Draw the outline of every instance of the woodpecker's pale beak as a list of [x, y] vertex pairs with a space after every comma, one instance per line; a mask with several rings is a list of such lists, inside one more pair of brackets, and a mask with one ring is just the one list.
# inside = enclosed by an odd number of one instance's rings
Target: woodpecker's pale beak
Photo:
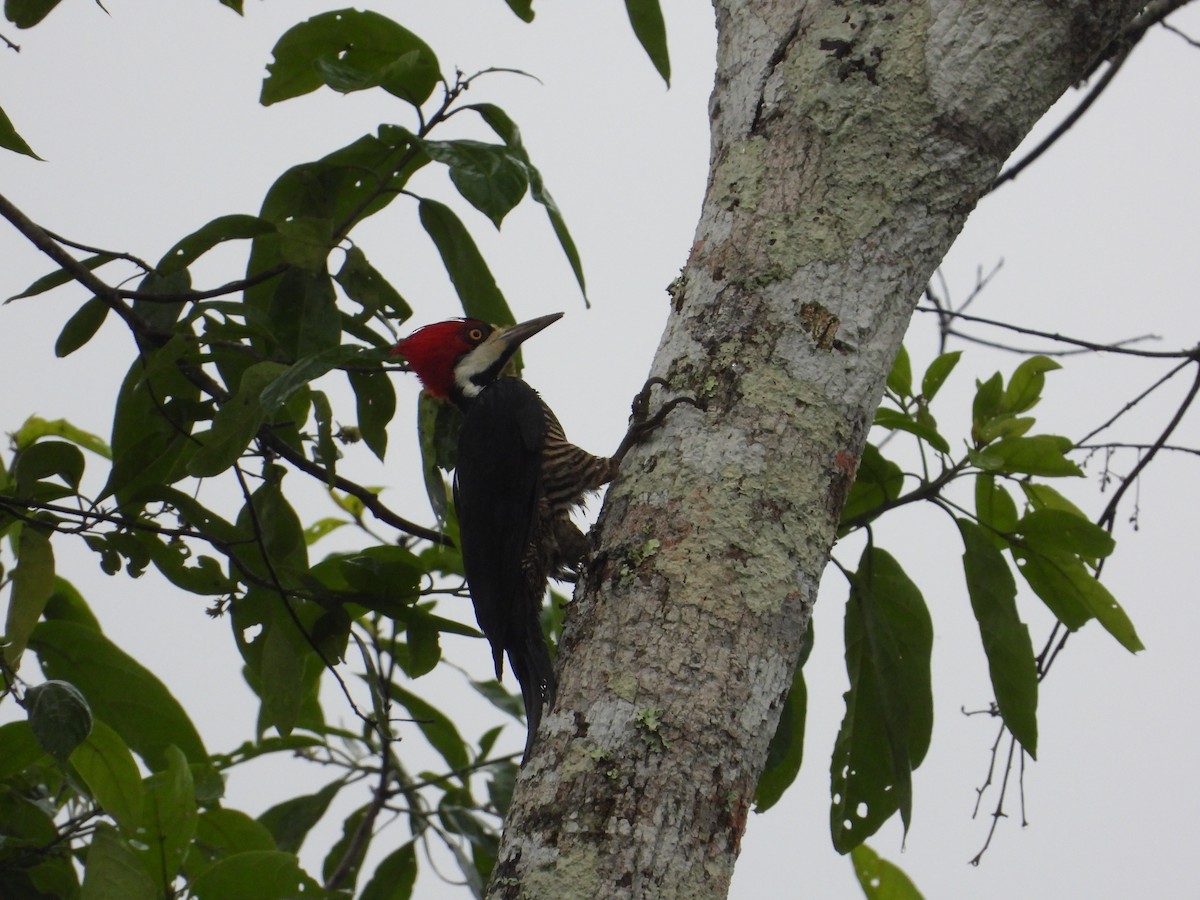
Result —
[[454, 380], [462, 396], [469, 399], [477, 396], [483, 388], [500, 377], [524, 341], [562, 317], [562, 313], [555, 313], [506, 328], [496, 328], [483, 342], [459, 359], [454, 368]]
[[498, 330], [494, 337], [508, 348], [514, 349], [526, 340], [561, 318], [564, 313], [558, 312], [532, 319], [522, 323]]

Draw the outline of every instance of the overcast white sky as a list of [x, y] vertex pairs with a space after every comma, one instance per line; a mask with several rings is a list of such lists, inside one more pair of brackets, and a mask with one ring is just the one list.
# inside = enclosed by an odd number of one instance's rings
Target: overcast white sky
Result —
[[[966, 865], [984, 839], [987, 822], [968, 819], [994, 734], [992, 723], [958, 713], [987, 703], [986, 671], [962, 581], [957, 540], [943, 517], [912, 508], [876, 534], [922, 587], [934, 620], [935, 735], [929, 757], [916, 776], [914, 826], [902, 853], [898, 826], [888, 826], [869, 843], [908, 872], [928, 898], [1198, 896], [1189, 864], [1197, 836], [1196, 634], [1200, 631], [1194, 520], [1200, 460], [1176, 455], [1157, 464], [1140, 484], [1140, 531], [1122, 524], [1106, 580], [1135, 623], [1148, 650], [1134, 659], [1092, 624], [1073, 638], [1041, 694], [1041, 760], [1026, 772], [1028, 830], [1006, 822], [980, 869]], [[391, 15], [429, 42], [447, 71], [510, 65], [534, 73], [543, 82], [499, 75], [472, 88], [471, 101], [496, 101], [514, 116], [582, 251], [593, 309], [586, 312], [539, 208], [526, 204], [498, 234], [479, 216], [469, 220], [518, 318], [564, 309], [568, 316], [529, 347], [527, 376], [546, 395], [574, 441], [598, 453], [610, 450], [623, 432], [629, 399], [643, 381], [667, 313], [664, 290], [687, 257], [705, 183], [708, 147], [706, 105], [713, 65], [712, 16], [707, 4], [665, 0], [674, 74], [668, 93], [632, 38], [620, 3], [539, 3], [533, 26], [520, 24], [501, 0], [363, 3]], [[45, 163], [0, 153], [0, 190], [40, 224], [77, 240], [157, 259], [177, 238], [221, 213], [256, 212], [268, 184], [287, 166], [317, 157], [405, 113], [385, 96], [316, 94], [264, 110], [255, 102], [270, 48], [288, 26], [333, 4], [248, 2], [244, 20], [212, 1], [181, 4], [105, 0], [110, 16], [90, 3], [67, 3], [31, 32], [0, 28], [23, 52], [0, 52], [0, 103]], [[979, 267], [1004, 266], [973, 312], [1104, 342], [1154, 332], [1162, 350], [1189, 346], [1200, 338], [1197, 241], [1200, 51], [1161, 29], [1140, 46], [1112, 89], [1054, 151], [1017, 181], [982, 202], [944, 266], [953, 296], [965, 297]], [[835, 855], [828, 840], [828, 761], [847, 685], [839, 647], [845, 584], [830, 576], [816, 613], [817, 643], [807, 671], [811, 706], [804, 770], [789, 796], [767, 815], [751, 817], [732, 897], [856, 897], [849, 861]], [[211, 750], [227, 750], [251, 734], [254, 713], [225, 624], [204, 618], [202, 601], [106, 576], [82, 553], [65, 563], [112, 637], [165, 679], [193, 714]], [[60, 417], [107, 437], [112, 398], [130, 356], [129, 337], [110, 322], [97, 341], [63, 362], [52, 359], [53, 338], [85, 294], [70, 288], [0, 308], [0, 429], [14, 431], [29, 414]], [[399, 201], [356, 233], [356, 241], [414, 305], [420, 323], [455, 314], [457, 301], [411, 210]], [[1075, 358], [1051, 377], [1040, 416], [1046, 428], [1078, 438], [1165, 371], [1145, 362]], [[400, 400], [387, 467], [375, 465], [364, 448], [350, 450], [343, 470], [365, 483], [389, 485], [389, 500], [411, 517], [427, 522], [411, 423], [417, 386], [396, 379]], [[327, 775], [264, 765], [230, 780], [228, 804], [257, 814], [310, 776], [315, 790]], [[934, 410], [951, 434], [968, 418], [972, 380], [1016, 365], [1011, 357], [970, 350]], [[13, 231], [0, 224], [0, 295], [12, 295], [51, 267]], [[490, 711], [459, 691], [456, 677], [416, 683], [447, 708], [482, 720]], [[1182, 383], [1114, 438], [1145, 441], [1162, 428]], [[230, 253], [193, 272], [204, 287], [236, 277], [240, 262]], [[930, 324], [918, 317], [908, 343], [919, 371], [935, 352]], [[1069, 492], [1088, 511], [1103, 508], [1095, 465]], [[455, 658], [483, 676], [487, 655], [467, 641], [449, 644]], [[1027, 596], [1021, 605], [1039, 647], [1048, 621]], [[418, 897], [463, 896], [425, 874]], [[1171, 21], [1200, 37], [1200, 10], [1188, 9]], [[1175, 443], [1200, 444], [1194, 417], [1176, 434]], [[416, 736], [403, 749], [433, 765]], [[859, 549], [849, 541], [837, 556], [852, 563]], [[380, 842], [400, 842], [399, 826]], [[423, 188], [448, 194], [431, 178]]]

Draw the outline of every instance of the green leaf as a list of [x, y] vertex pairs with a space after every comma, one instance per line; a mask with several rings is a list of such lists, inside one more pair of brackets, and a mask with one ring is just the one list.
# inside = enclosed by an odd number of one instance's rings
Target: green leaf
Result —
[[1010, 551], [1018, 566], [1018, 571], [1050, 611], [1071, 631], [1077, 630], [1092, 617], [1079, 587], [1075, 585], [1071, 573], [1076, 566], [1085, 578], [1093, 580], [1083, 569], [1082, 564], [1074, 557], [1061, 559], [1029, 553], [1022, 547], [1012, 546]]
[[354, 523], [350, 520], [331, 517], [325, 517], [307, 526], [304, 530], [305, 541], [308, 546], [312, 546], [320, 539], [336, 530]]
[[425, 489], [432, 509], [439, 522], [446, 522], [451, 513], [449, 493], [441, 470], [450, 470], [454, 468], [458, 431], [461, 426], [462, 414], [453, 405], [439, 402], [422, 391], [418, 403], [418, 430]]
[[18, 451], [25, 449], [43, 437], [52, 436], [64, 438], [106, 459], [112, 459], [112, 453], [107, 443], [100, 437], [77, 428], [65, 419], [47, 420], [37, 416], [30, 416], [15, 433], [10, 434], [13, 444]]
[[73, 685], [68, 682], [59, 680], [50, 680], [28, 689], [26, 696], [26, 707], [33, 735], [44, 750], [64, 765], [72, 753], [89, 734], [93, 726], [93, 714], [83, 694]]
[[439, 637], [439, 632], [433, 625], [419, 618], [414, 618], [407, 623], [407, 643], [408, 653], [405, 668], [406, 674], [411, 678], [417, 678], [433, 670], [441, 659], [442, 653]]
[[466, 228], [450, 208], [436, 201], [422, 198], [419, 205], [419, 215], [422, 225], [435, 244], [467, 316], [498, 325], [514, 324], [515, 320], [487, 265]]
[[112, 429], [112, 471], [99, 499], [115, 494], [122, 503], [139, 488], [169, 484], [186, 475], [186, 460], [195, 447], [191, 434], [195, 421], [206, 412], [199, 400], [199, 388], [182, 374], [179, 366], [185, 363], [189, 349], [182, 339], [176, 339], [162, 348], [134, 361], [118, 393]]
[[216, 862], [247, 851], [273, 851], [277, 849], [270, 831], [262, 824], [241, 811], [227, 808], [213, 807], [199, 812], [196, 834], [184, 863], [185, 876], [192, 882], [203, 872]]
[[932, 625], [921, 594], [890, 554], [868, 545], [854, 574], [845, 622], [845, 650], [850, 689], [846, 694], [846, 712], [836, 741], [831, 766], [832, 781], [831, 830], [835, 849], [844, 854], [875, 832], [897, 809], [907, 830], [911, 817], [912, 786], [911, 773], [923, 759], [931, 737], [933, 708], [930, 675]]
[[887, 379], [887, 388], [902, 398], [909, 398], [912, 394], [912, 369], [909, 355], [905, 347], [901, 344]]
[[133, 845], [135, 852], [155, 884], [159, 885], [165, 895], [171, 896], [170, 886], [180, 872], [189, 847], [196, 832], [198, 818], [194, 783], [187, 759], [177, 746], [168, 746], [163, 753], [165, 768], [150, 776], [145, 783], [147, 793], [144, 814], [145, 826], [139, 834], [139, 842]]
[[1005, 549], [1009, 542], [1002, 536], [1014, 533], [1018, 517], [1016, 505], [1011, 496], [1003, 486], [996, 483], [995, 475], [981, 471], [975, 477], [975, 505], [977, 517], [993, 544], [1000, 549]]
[[1027, 626], [1020, 620], [1016, 605], [1016, 584], [1008, 565], [986, 531], [965, 518], [956, 520], [964, 543], [963, 566], [972, 608], [978, 623], [997, 705], [1006, 725], [1030, 756], [1037, 758], [1037, 724], [1038, 674], [1033, 648]]
[[981, 443], [978, 433], [989, 421], [1002, 411], [1002, 403], [1004, 391], [1002, 375], [998, 372], [985, 382], [976, 381], [976, 394], [973, 401], [972, 414], [972, 440], [977, 444]]
[[12, 582], [5, 625], [5, 640], [2, 658], [8, 666], [15, 670], [34, 630], [55, 588], [55, 560], [48, 533], [30, 522], [22, 527], [17, 542], [18, 562], [11, 576]]
[[774, 806], [794, 781], [802, 764], [807, 707], [807, 690], [802, 671], [813, 646], [813, 626], [811, 618], [802, 641], [801, 654], [794, 673], [791, 687], [786, 698], [775, 733], [769, 745], [767, 761], [756, 788], [754, 801], [756, 812], [763, 813]]
[[96, 804], [116, 821], [126, 836], [133, 837], [142, 820], [145, 792], [138, 768], [128, 747], [116, 732], [102, 721], [96, 719], [90, 733], [71, 753], [70, 762], [83, 780]]
[[38, 742], [28, 721], [24, 720], [17, 720], [0, 725], [0, 782], [4, 782], [33, 765], [45, 756], [46, 752]]
[[1044, 373], [1061, 368], [1060, 364], [1044, 356], [1038, 355], [1023, 361], [1014, 372], [1006, 389], [1002, 406], [1005, 411], [1013, 413], [1020, 413], [1033, 407], [1040, 399], [1045, 380]]
[[1029, 417], [1019, 417], [1012, 413], [1000, 413], [993, 417], [976, 430], [975, 439], [982, 446], [1001, 438], [1019, 437], [1028, 432], [1035, 423], [1036, 419]]
[[187, 473], [196, 477], [208, 477], [217, 475], [229, 468], [245, 453], [249, 444], [257, 434], [268, 414], [262, 399], [265, 390], [288, 370], [279, 363], [267, 361], [254, 364], [244, 372], [236, 394], [224, 403], [213, 420], [212, 428], [195, 436], [200, 445], [187, 464]]
[[394, 699], [405, 707], [416, 722], [427, 740], [440, 754], [451, 769], [458, 770], [467, 766], [470, 762], [466, 744], [449, 718], [440, 711], [419, 697], [393, 684], [390, 690]]
[[29, 156], [40, 161], [42, 158], [38, 156], [16, 130], [7, 114], [0, 107], [0, 147], [11, 151]]
[[1078, 558], [1064, 555], [1052, 556], [1037, 554], [1026, 555], [1014, 547], [1013, 554], [1018, 560], [1021, 572], [1035, 592], [1067, 627], [1074, 630], [1093, 617], [1130, 652], [1138, 652], [1145, 649], [1130, 619], [1106, 587], [1089, 572]]
[[369, 804], [355, 809], [343, 822], [341, 837], [334, 844], [326, 855], [323, 863], [322, 874], [324, 881], [329, 882], [334, 872], [341, 870], [345, 872], [345, 879], [348, 884], [354, 885], [364, 858], [369, 846], [369, 841], [356, 841], [355, 837], [358, 833], [364, 818], [369, 810]]
[[325, 272], [314, 272], [292, 267], [281, 277], [271, 300], [268, 313], [274, 338], [288, 360], [299, 360], [338, 347], [341, 336], [341, 320], [331, 277]]
[[873, 518], [881, 512], [883, 506], [899, 497], [904, 483], [904, 475], [899, 466], [883, 456], [875, 445], [868, 443], [864, 447], [858, 466], [855, 480], [851, 487], [842, 511], [841, 522], [845, 524], [869, 516]]
[[68, 681], [75, 685], [88, 700], [96, 716], [113, 727], [126, 743], [154, 771], [167, 765], [167, 750], [172, 745], [178, 746], [194, 764], [206, 763], [207, 755], [200, 737], [183, 709], [158, 678], [110, 642], [99, 632], [86, 626], [66, 621], [46, 621], [35, 627], [30, 643], [48, 677]]
[[332, 800], [346, 784], [339, 780], [330, 783], [316, 793], [292, 798], [268, 809], [258, 817], [258, 821], [270, 831], [278, 848], [283, 851], [298, 853], [308, 833], [324, 815]]
[[361, 893], [359, 900], [409, 900], [412, 896], [418, 869], [415, 841], [410, 841], [391, 853], [380, 862], [373, 876]]
[[[66, 269], [61, 268], [36, 280], [23, 291], [9, 298], [6, 302], [37, 295], [52, 289], [74, 281], [74, 275]], [[78, 261], [81, 265], [90, 270], [97, 268], [117, 258], [116, 254], [102, 253]]]
[[52, 476], [59, 478], [77, 492], [85, 465], [83, 454], [75, 445], [60, 441], [40, 441], [23, 449], [17, 457], [14, 473], [17, 493], [23, 496], [33, 494], [39, 481]]
[[1093, 560], [1109, 556], [1115, 548], [1115, 542], [1109, 533], [1082, 516], [1064, 510], [1048, 508], [1029, 512], [1016, 523], [1015, 531], [1023, 536], [1031, 551], [1046, 555], [1065, 554], [1078, 556], [1086, 560]]
[[451, 180], [464, 198], [487, 217], [499, 228], [503, 219], [523, 198], [528, 188], [529, 180], [526, 170], [520, 158], [513, 155], [506, 146], [463, 139], [445, 142], [425, 141], [422, 145], [431, 158], [448, 166]]
[[527, 23], [532, 21], [534, 17], [534, 12], [532, 8], [532, 0], [506, 0], [509, 7], [521, 20]]
[[358, 246], [352, 246], [347, 250], [343, 264], [334, 277], [350, 299], [360, 304], [369, 315], [385, 314], [390, 318], [403, 322], [412, 316], [411, 307], [382, 274], [368, 262], [364, 253]]
[[177, 587], [194, 594], [209, 596], [220, 596], [230, 594], [235, 588], [235, 582], [227, 576], [218, 560], [206, 555], [194, 556], [191, 549], [184, 540], [164, 541], [154, 534], [142, 534], [138, 536], [147, 548], [150, 558], [160, 573]]
[[192, 895], [199, 900], [288, 900], [318, 892], [319, 888], [301, 868], [295, 854], [274, 850], [251, 850], [223, 858], [202, 872], [190, 885]]
[[328, 569], [335, 569], [346, 590], [354, 590], [374, 599], [386, 598], [394, 601], [385, 607], [395, 616], [404, 611], [399, 608], [415, 601], [419, 594], [419, 584], [425, 571], [418, 559], [407, 548], [391, 545], [380, 545], [365, 548], [355, 553], [331, 557], [314, 567], [313, 572], [323, 579]]
[[269, 416], [278, 412], [295, 391], [332, 370], [349, 363], [363, 356], [363, 347], [351, 345], [344, 345], [323, 350], [297, 361], [280, 373], [261, 391], [260, 398], [261, 405]]
[[932, 401], [959, 361], [962, 351], [951, 351], [940, 355], [929, 365], [922, 379], [922, 395], [927, 402]]
[[278, 223], [279, 247], [283, 261], [311, 273], [321, 273], [325, 271], [327, 259], [333, 243], [333, 222], [330, 218], [311, 216], [295, 216]]
[[296, 630], [293, 622], [277, 620], [264, 630], [260, 668], [262, 704], [262, 714], [267, 723], [275, 727], [281, 736], [289, 735], [299, 719], [310, 690], [311, 680], [305, 678], [306, 657], [312, 653], [308, 648], [299, 646], [289, 635]]
[[97, 333], [107, 316], [110, 308], [108, 302], [99, 297], [93, 297], [82, 305], [76, 313], [65, 324], [55, 344], [55, 357], [64, 358], [85, 345]]
[[379, 13], [345, 9], [318, 15], [289, 29], [273, 47], [274, 61], [268, 64], [268, 76], [264, 79], [260, 102], [268, 105], [314, 91], [324, 84], [342, 93], [378, 86], [417, 107], [429, 98], [440, 77], [438, 60], [431, 49], [416, 35]]
[[1024, 480], [1019, 482], [1027, 500], [1035, 510], [1050, 509], [1059, 510], [1070, 513], [1081, 519], [1088, 520], [1087, 516], [1082, 510], [1056, 490], [1048, 485], [1030, 481]]
[[175, 244], [163, 257], [157, 267], [160, 273], [167, 275], [188, 268], [200, 257], [218, 245], [227, 241], [252, 239], [275, 231], [275, 225], [267, 220], [254, 216], [242, 214], [234, 214], [217, 217]]
[[588, 307], [585, 279], [580, 256], [559, 209], [543, 183], [540, 173], [530, 160], [527, 152], [523, 146], [518, 128], [508, 115], [499, 107], [492, 104], [479, 104], [466, 107], [476, 111], [491, 128], [504, 140], [506, 144], [524, 164], [528, 174], [531, 198], [545, 209], [553, 230], [570, 265]]
[[347, 376], [356, 399], [356, 413], [358, 430], [367, 446], [381, 462], [385, 459], [388, 438], [387, 427], [394, 415], [396, 407], [396, 394], [391, 379], [383, 372], [348, 371]]
[[1033, 435], [1035, 436], [1003, 438], [982, 451], [972, 451], [970, 460], [979, 468], [985, 471], [1053, 477], [1072, 476], [1082, 477], [1083, 473], [1076, 464], [1063, 455], [1074, 447], [1069, 438], [1053, 435]]
[[869, 846], [862, 844], [851, 851], [851, 860], [861, 887], [867, 900], [923, 900], [923, 896], [904, 872], [890, 862], [878, 856]]
[[946, 440], [935, 428], [924, 422], [918, 421], [901, 411], [887, 408], [880, 408], [876, 410], [873, 424], [891, 430], [905, 431], [919, 437], [941, 453], [949, 454], [950, 448]]
[[98, 621], [82, 597], [72, 584], [60, 577], [56, 576], [54, 590], [43, 613], [47, 620], [60, 620], [73, 622], [96, 631], [101, 631]]
[[670, 65], [665, 26], [661, 9], [658, 0], [624, 0], [628, 16], [636, 37], [643, 47], [657, 71], [669, 88], [670, 82]]
[[332, 407], [324, 391], [311, 391], [313, 418], [317, 425], [317, 438], [315, 452], [315, 459], [326, 468], [328, 473], [327, 482], [331, 484], [336, 480], [336, 465], [340, 455], [334, 442], [332, 428]]
[[[131, 307], [133, 311], [151, 331], [165, 337], [177, 332], [182, 337], [189, 330], [175, 328], [186, 305], [184, 299], [166, 299], [172, 295], [177, 296], [192, 289], [189, 271], [179, 270], [166, 274], [153, 271], [146, 273], [138, 287], [141, 292], [158, 295], [155, 299], [136, 299]], [[194, 346], [188, 352], [195, 353]]]
[[[256, 539], [236, 550], [239, 562], [261, 578], [271, 581], [277, 579], [285, 586], [294, 585], [308, 569], [307, 549], [302, 526], [297, 514], [282, 492], [278, 479], [282, 472], [276, 468], [269, 473], [268, 480], [254, 492], [251, 499], [252, 507], [243, 507], [239, 514], [237, 528], [243, 533], [253, 535]], [[270, 562], [269, 566], [263, 559], [264, 552]]]
[[109, 824], [101, 822], [97, 826], [87, 853], [83, 884], [79, 900], [161, 900], [163, 893], [161, 887], [157, 888], [129, 845]]
[[18, 27], [23, 29], [32, 27], [42, 21], [58, 4], [61, 0], [5, 0], [5, 15], [7, 19]]

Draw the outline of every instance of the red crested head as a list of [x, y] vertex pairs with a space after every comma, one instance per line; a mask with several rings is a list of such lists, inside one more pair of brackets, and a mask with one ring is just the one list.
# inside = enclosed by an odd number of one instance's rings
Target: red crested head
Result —
[[411, 369], [420, 379], [427, 393], [439, 400], [453, 402], [464, 408], [486, 387], [502, 375], [505, 367], [524, 341], [561, 317], [560, 312], [508, 327], [494, 327], [476, 319], [456, 319], [424, 326], [396, 345], [391, 352], [406, 359]]
[[426, 391], [435, 398], [444, 401], [450, 399], [455, 384], [455, 367], [461, 358], [484, 341], [495, 330], [489, 325], [476, 319], [455, 319], [423, 326], [401, 341], [391, 350], [391, 354], [403, 357], [420, 380]]

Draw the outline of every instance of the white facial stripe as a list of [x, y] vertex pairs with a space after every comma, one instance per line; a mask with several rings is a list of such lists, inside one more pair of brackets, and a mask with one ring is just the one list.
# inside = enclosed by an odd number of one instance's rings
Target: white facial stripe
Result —
[[478, 396], [484, 386], [473, 379], [493, 368], [499, 361], [507, 348], [503, 341], [498, 339], [501, 332], [495, 332], [483, 343], [461, 358], [455, 367], [454, 373], [456, 384], [464, 396], [471, 398]]

